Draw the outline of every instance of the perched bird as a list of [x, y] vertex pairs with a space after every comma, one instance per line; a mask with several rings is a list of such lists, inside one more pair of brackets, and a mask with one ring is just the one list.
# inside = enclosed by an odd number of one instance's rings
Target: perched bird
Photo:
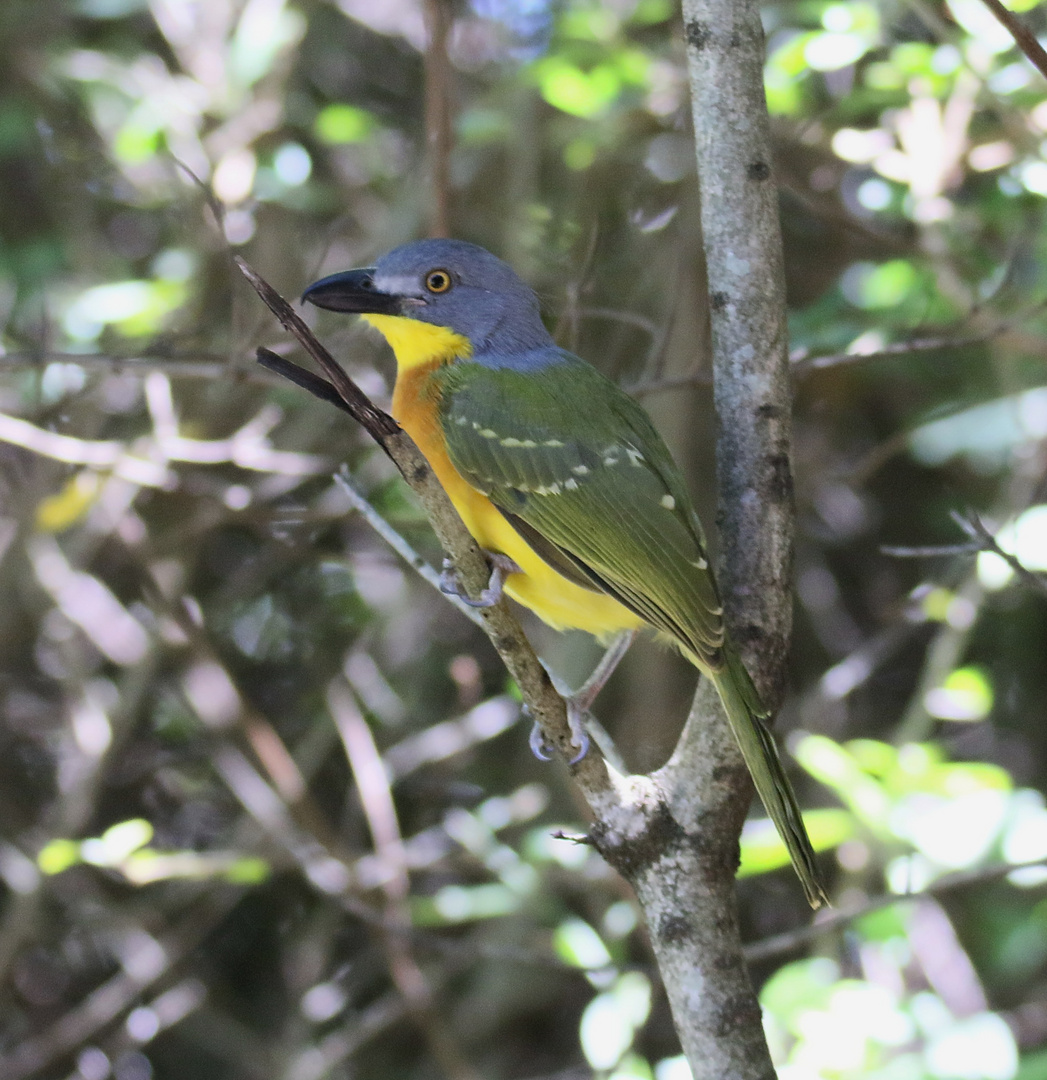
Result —
[[394, 351], [398, 369], [392, 404], [393, 415], [420, 447], [480, 547], [496, 555], [494, 578], [504, 578], [504, 591], [556, 628], [579, 628], [604, 639], [648, 624], [672, 641], [716, 687], [760, 797], [781, 834], [812, 907], [826, 902], [801, 814], [772, 737], [762, 720], [767, 714], [745, 668], [724, 631], [723, 611], [700, 523], [676, 464], [643, 408], [588, 363], [557, 346], [543, 324], [536, 295], [506, 264], [480, 247], [460, 241], [436, 239], [405, 244], [380, 258], [374, 267], [335, 274], [310, 285], [302, 298], [325, 309], [359, 314], [382, 333]]

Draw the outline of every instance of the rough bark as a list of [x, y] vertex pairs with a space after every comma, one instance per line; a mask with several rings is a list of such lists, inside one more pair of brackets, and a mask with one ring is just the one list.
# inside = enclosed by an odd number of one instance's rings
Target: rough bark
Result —
[[[791, 622], [790, 582], [793, 524], [790, 454], [791, 416], [782, 250], [763, 81], [764, 39], [756, 0], [683, 0], [711, 317], [715, 403], [719, 427], [717, 448], [719, 521], [724, 557], [719, 576], [728, 627], [768, 705], [780, 701]], [[775, 1075], [760, 1023], [760, 1010], [742, 958], [733, 882], [738, 836], [752, 789], [713, 689], [702, 685], [673, 758], [652, 780], [657, 801], [673, 824], [674, 843], [664, 854], [630, 877], [643, 904], [677, 1028], [695, 1080], [764, 1080]]]
[[[763, 695], [772, 704], [778, 696], [789, 632], [792, 519], [789, 453], [790, 415], [781, 248], [762, 79], [763, 39], [757, 6], [752, 0], [683, 0], [691, 74], [714, 351], [721, 531], [726, 558], [721, 580], [729, 626]], [[595, 747], [570, 771], [592, 810], [591, 840], [634, 887], [645, 913], [680, 1037], [696, 1080], [768, 1080], [774, 1073], [760, 1023], [760, 1011], [742, 959], [734, 889], [739, 834], [752, 787], [711, 685], [703, 682], [673, 760], [651, 777], [620, 775]], [[241, 263], [256, 289], [323, 367], [330, 384], [269, 353], [261, 362], [356, 416], [391, 456], [420, 499], [471, 596], [486, 584], [487, 564], [416, 447], [396, 423], [366, 400], [289, 309]], [[550, 741], [572, 756], [562, 702], [504, 602], [483, 612], [484, 626]]]

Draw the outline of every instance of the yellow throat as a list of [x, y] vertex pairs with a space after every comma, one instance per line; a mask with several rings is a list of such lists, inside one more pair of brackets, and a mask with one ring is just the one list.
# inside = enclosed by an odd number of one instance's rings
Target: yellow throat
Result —
[[469, 357], [473, 348], [467, 338], [446, 327], [439, 326], [404, 317], [366, 313], [361, 316], [363, 320], [378, 330], [385, 338], [393, 350], [400, 372], [438, 361]]

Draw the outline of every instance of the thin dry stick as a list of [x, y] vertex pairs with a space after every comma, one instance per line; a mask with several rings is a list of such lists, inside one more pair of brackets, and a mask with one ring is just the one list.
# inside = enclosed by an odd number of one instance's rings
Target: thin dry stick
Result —
[[434, 237], [446, 237], [450, 235], [450, 157], [452, 145], [450, 87], [450, 64], [447, 49], [451, 15], [445, 0], [425, 0], [424, 11], [427, 33], [427, 43], [425, 55], [425, 83], [426, 99], [425, 124], [430, 167], [430, 188], [433, 200], [430, 235]]
[[963, 348], [988, 342], [1005, 332], [1006, 327], [1000, 326], [979, 334], [951, 337], [947, 336], [920, 338], [891, 344], [867, 353], [839, 353], [810, 356], [801, 355], [791, 358], [791, 372], [798, 377], [806, 375], [813, 371], [829, 368], [862, 364], [877, 360], [923, 352], [928, 352]]
[[950, 514], [953, 520], [982, 550], [994, 553], [1004, 560], [1023, 582], [1043, 592], [1047, 592], [1047, 578], [1031, 571], [1013, 554], [1003, 549], [975, 512], [969, 510], [965, 515], [953, 510]]
[[6, 1080], [22, 1080], [37, 1075], [91, 1039], [140, 999], [145, 991], [175, 970], [239, 901], [245, 890], [230, 886], [220, 891], [212, 891], [189, 911], [174, 928], [160, 938], [154, 961], [123, 968], [44, 1029], [28, 1037], [0, 1059], [0, 1075]]
[[357, 490], [347, 467], [343, 465], [335, 476], [335, 480], [353, 507], [367, 522], [376, 533], [428, 583], [456, 607], [462, 615], [479, 627], [483, 628], [483, 620], [477, 609], [466, 604], [456, 595], [443, 593], [440, 582], [440, 575], [378, 512]]
[[996, 18], [1011, 34], [1018, 46], [1032, 64], [1047, 79], [1047, 54], [1033, 33], [1010, 11], [998, 0], [981, 0]]
[[475, 1080], [476, 1076], [436, 1010], [432, 990], [413, 953], [410, 934], [411, 918], [408, 904], [410, 885], [405, 858], [404, 844], [386, 769], [368, 726], [349, 687], [339, 678], [328, 689], [328, 705], [342, 741], [354, 778], [377, 855], [385, 865], [388, 875], [382, 887], [387, 900], [385, 915], [388, 926], [398, 928], [400, 932], [383, 933], [382, 938], [392, 978], [428, 1043], [431, 1053], [450, 1080]]
[[854, 908], [823, 911], [812, 924], [779, 934], [745, 946], [745, 956], [749, 963], [760, 962], [790, 953], [818, 938], [841, 929], [866, 915], [891, 906], [930, 897], [935, 898], [954, 891], [1000, 880], [1015, 872], [1043, 867], [1047, 860], [1042, 858], [1025, 862], [993, 865], [954, 873], [941, 878], [924, 889], [904, 894], [887, 894], [871, 898]]

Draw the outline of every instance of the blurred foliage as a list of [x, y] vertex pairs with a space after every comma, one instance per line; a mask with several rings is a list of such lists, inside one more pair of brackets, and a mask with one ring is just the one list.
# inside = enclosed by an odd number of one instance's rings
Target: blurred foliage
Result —
[[[559, 339], [638, 392], [686, 466], [707, 521], [715, 519], [704, 281], [681, 25], [669, 0], [439, 0], [450, 21], [447, 55], [425, 53], [434, 0], [3, 0], [0, 24], [0, 1076], [88, 1080], [576, 1076], [684, 1080], [687, 1075], [632, 897], [589, 847], [562, 770], [532, 760], [504, 672], [475, 629], [389, 551], [330, 478], [342, 461], [376, 509], [431, 560], [439, 553], [388, 463], [334, 410], [255, 368], [254, 347], [286, 342], [230, 264], [235, 249], [287, 294], [426, 232], [442, 196], [455, 233], [501, 253], [538, 289]], [[782, 1080], [1047, 1078], [1047, 596], [1047, 231], [1047, 86], [979, 0], [781, 1], [766, 4], [768, 98], [776, 143], [796, 380], [797, 607], [790, 697], [778, 727], [808, 773], [796, 776], [839, 911], [820, 933], [775, 938], [805, 923], [803, 898], [765, 821], [752, 820], [743, 835], [740, 904]], [[600, 713], [633, 768], [651, 769], [670, 753], [694, 681], [690, 666], [643, 641], [600, 699]], [[317, 327], [369, 392], [386, 400], [392, 368], [384, 348], [348, 320], [320, 314]], [[534, 626], [536, 642], [558, 669], [579, 682], [597, 655], [590, 641]], [[447, 95], [449, 188], [435, 192], [426, 93]], [[1047, 34], [1047, 11], [1028, 0], [1010, 5], [1036, 34]], [[994, 542], [962, 529], [950, 513], [976, 514]], [[429, 998], [405, 1000], [412, 978]]]

